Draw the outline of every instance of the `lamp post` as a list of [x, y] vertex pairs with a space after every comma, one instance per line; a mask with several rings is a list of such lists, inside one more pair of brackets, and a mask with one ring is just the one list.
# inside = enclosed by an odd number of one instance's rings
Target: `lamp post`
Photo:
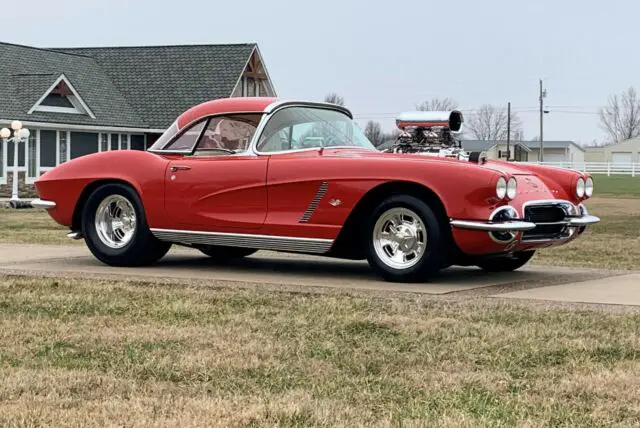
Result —
[[8, 142], [13, 142], [14, 144], [13, 180], [12, 185], [12, 195], [10, 200], [13, 204], [11, 205], [17, 206], [20, 200], [18, 194], [18, 163], [19, 143], [23, 141], [27, 141], [30, 135], [30, 131], [26, 128], [25, 129], [20, 121], [15, 120], [11, 124], [11, 128], [13, 131], [13, 136], [11, 139], [11, 130], [7, 128], [2, 128], [0, 131], [0, 138]]

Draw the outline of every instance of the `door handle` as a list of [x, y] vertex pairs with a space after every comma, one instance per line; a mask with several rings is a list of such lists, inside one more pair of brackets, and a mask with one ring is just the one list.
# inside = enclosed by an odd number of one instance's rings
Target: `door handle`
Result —
[[174, 172], [178, 171], [179, 170], [189, 170], [192, 168], [189, 166], [179, 165], [175, 165], [171, 167], [171, 171]]

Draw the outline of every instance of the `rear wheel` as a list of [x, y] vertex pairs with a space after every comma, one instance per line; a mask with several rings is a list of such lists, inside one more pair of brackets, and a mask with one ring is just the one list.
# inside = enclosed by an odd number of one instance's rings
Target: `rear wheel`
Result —
[[160, 241], [152, 235], [147, 224], [142, 204], [136, 192], [128, 186], [123, 184], [106, 184], [94, 190], [87, 200], [82, 212], [82, 230], [87, 246], [95, 257], [106, 264], [114, 266], [137, 266], [153, 264], [164, 256], [170, 248], [172, 244]]
[[381, 203], [374, 211], [371, 217], [367, 229], [368, 243], [367, 260], [374, 271], [388, 281], [397, 282], [413, 282], [426, 280], [444, 267], [449, 244], [443, 231], [443, 223], [432, 208], [428, 204], [417, 198], [407, 195], [391, 196]]
[[524, 251], [522, 252], [517, 252], [510, 256], [498, 257], [483, 261], [476, 265], [487, 272], [504, 272], [517, 270], [529, 262], [535, 253], [535, 251]]
[[217, 259], [233, 259], [242, 258], [253, 254], [259, 250], [254, 249], [237, 247], [215, 246], [208, 246], [204, 247], [198, 248], [202, 253], [210, 257]]

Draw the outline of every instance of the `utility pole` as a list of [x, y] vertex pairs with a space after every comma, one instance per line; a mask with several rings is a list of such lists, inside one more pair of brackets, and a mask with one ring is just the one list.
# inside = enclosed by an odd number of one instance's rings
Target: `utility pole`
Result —
[[510, 148], [510, 133], [511, 113], [511, 104], [512, 103], [508, 102], [508, 107], [507, 134], [507, 161], [509, 161], [511, 157]]
[[540, 140], [539, 157], [539, 161], [542, 162], [544, 161], [544, 156], [543, 152], [544, 150], [543, 139], [544, 141], [543, 134], [543, 117], [544, 113], [543, 104], [543, 100], [546, 96], [546, 90], [543, 89], [543, 82], [541, 78], [539, 81], [539, 86], [540, 120]]

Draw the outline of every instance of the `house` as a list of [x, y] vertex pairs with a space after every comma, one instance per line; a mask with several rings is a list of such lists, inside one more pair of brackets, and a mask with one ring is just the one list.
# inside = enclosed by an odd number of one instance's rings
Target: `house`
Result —
[[[585, 158], [585, 149], [572, 141], [543, 141], [543, 161], [555, 163], [583, 163]], [[540, 141], [510, 141], [511, 159], [516, 161], [531, 162], [535, 162], [539, 161], [540, 146]], [[489, 158], [497, 159], [507, 151], [507, 141], [473, 140], [462, 140], [463, 147], [468, 151], [486, 151]]]
[[[13, 120], [20, 120], [30, 131], [29, 141], [18, 146], [18, 168], [20, 184], [20, 196], [33, 196], [33, 181], [43, 173], [62, 163], [80, 156], [107, 150], [146, 150], [179, 115], [190, 106], [212, 99], [234, 96], [277, 96], [257, 44], [158, 46], [79, 48], [37, 48], [0, 42], [0, 127], [8, 127]], [[11, 196], [14, 151], [13, 142], [0, 141], [0, 197]]]
[[511, 141], [508, 148], [506, 141], [473, 140], [462, 140], [462, 147], [468, 152], [486, 152], [489, 159], [506, 159], [507, 150], [511, 151], [510, 158], [511, 160], [522, 161], [528, 161], [531, 150], [523, 141]]
[[601, 147], [590, 147], [586, 149], [585, 158], [588, 162], [605, 162], [615, 164], [623, 164], [640, 163], [640, 136], [632, 139], [627, 140]]

